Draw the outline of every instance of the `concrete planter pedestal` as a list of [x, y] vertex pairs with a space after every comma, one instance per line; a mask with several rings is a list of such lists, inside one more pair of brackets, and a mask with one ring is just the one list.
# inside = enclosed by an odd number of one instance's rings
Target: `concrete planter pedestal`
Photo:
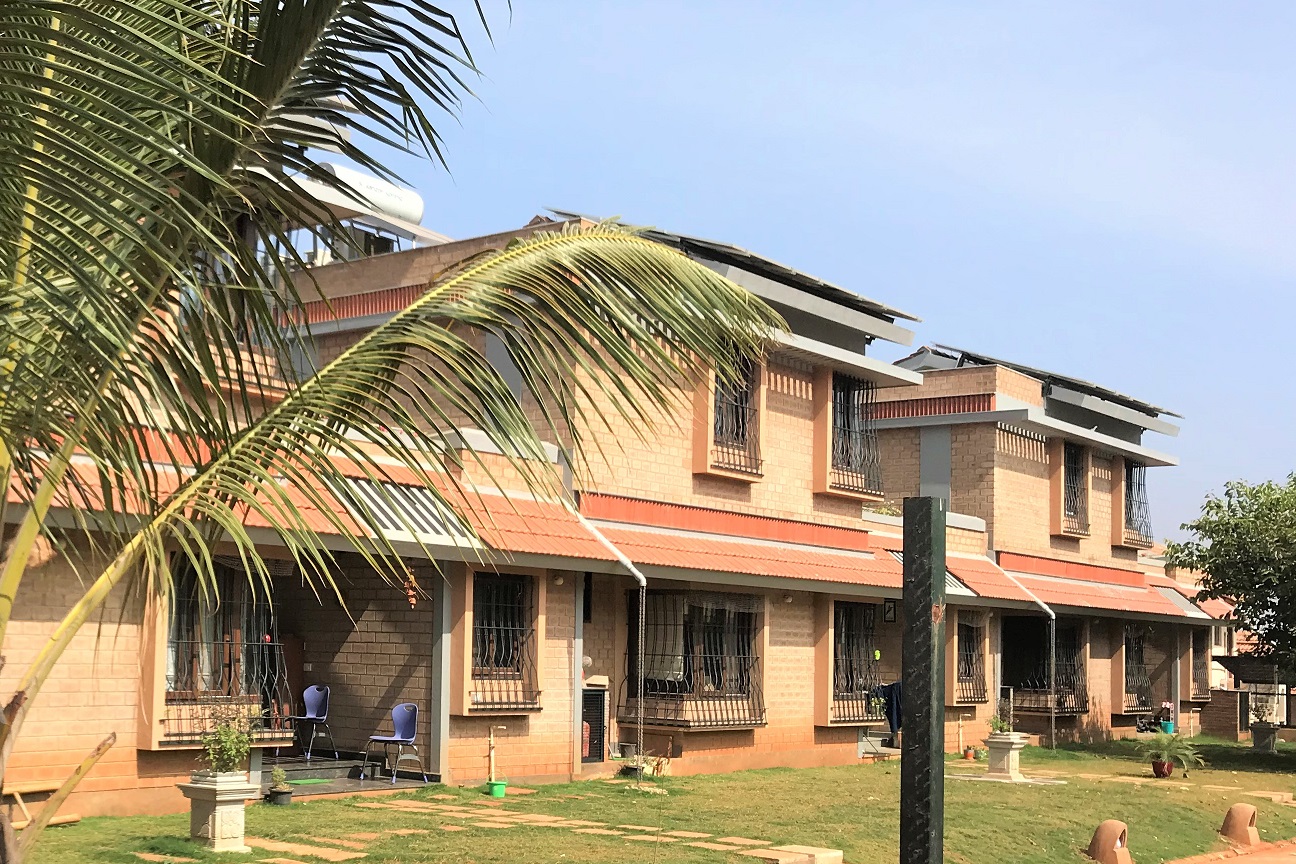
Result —
[[251, 850], [244, 844], [244, 809], [246, 800], [260, 797], [260, 786], [248, 782], [246, 772], [222, 772], [198, 771], [191, 774], [191, 782], [177, 786], [190, 801], [191, 815], [191, 839], [215, 851], [247, 852]]
[[1275, 724], [1269, 723], [1256, 723], [1251, 726], [1253, 748], [1262, 752], [1277, 753], [1277, 735], [1279, 727]]
[[984, 740], [988, 750], [989, 765], [987, 775], [992, 777], [1001, 778], [1015, 782], [1020, 782], [1025, 780], [1020, 771], [1020, 753], [1029, 739], [1025, 734], [1011, 732], [993, 733]]

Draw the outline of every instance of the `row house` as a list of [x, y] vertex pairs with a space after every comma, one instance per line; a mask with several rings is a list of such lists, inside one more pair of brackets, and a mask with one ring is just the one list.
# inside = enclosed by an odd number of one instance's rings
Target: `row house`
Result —
[[[329, 722], [339, 751], [357, 754], [371, 735], [388, 732], [393, 704], [418, 704], [417, 742], [423, 769], [441, 782], [470, 783], [485, 778], [492, 734], [500, 772], [513, 781], [539, 782], [605, 775], [620, 767], [611, 756], [641, 750], [675, 774], [759, 767], [846, 764], [877, 756], [891, 737], [901, 666], [903, 544], [893, 501], [920, 493], [948, 500], [946, 746], [980, 742], [1007, 692], [1020, 727], [1058, 737], [1120, 734], [1168, 700], [1184, 722], [1209, 691], [1199, 681], [1200, 638], [1209, 640], [1212, 612], [1192, 602], [1193, 591], [1138, 565], [1138, 553], [1152, 542], [1145, 492], [1146, 469], [1174, 461], [1140, 444], [1142, 432], [1174, 433], [1166, 412], [1094, 386], [963, 352], [927, 348], [896, 365], [875, 358], [875, 343], [910, 345], [915, 317], [733, 245], [656, 231], [649, 236], [714, 269], [771, 303], [788, 323], [741, 382], [690, 381], [681, 416], [659, 417], [651, 437], [614, 414], [591, 430], [590, 462], [568, 473], [572, 503], [535, 496], [473, 428], [458, 431], [490, 471], [455, 453], [445, 458], [445, 488], [470, 487], [464, 502], [481, 540], [454, 532], [425, 489], [395, 470], [380, 482], [340, 465], [419, 574], [428, 596], [407, 598], [327, 530], [322, 542], [337, 550], [338, 596], [318, 595], [304, 585], [266, 525], [251, 525], [275, 567], [273, 598], [253, 594], [236, 558], [220, 559], [223, 589], [217, 606], [181, 571], [168, 605], [125, 593], [82, 633], [36, 705], [5, 782], [39, 790], [59, 779], [108, 731], [118, 732], [118, 745], [88, 776], [73, 806], [82, 814], [180, 809], [184, 802], [173, 785], [189, 773], [202, 733], [233, 709], [250, 720], [258, 754], [288, 745], [305, 686], [330, 686]], [[356, 229], [354, 261], [317, 261], [310, 280], [314, 362], [327, 361], [411, 301], [436, 274], [475, 253], [583, 218], [559, 213], [513, 231], [453, 242], [397, 221], [386, 236], [372, 217]], [[81, 592], [77, 573], [95, 565], [70, 548], [50, 557], [15, 611], [6, 683]], [[481, 335], [477, 344], [529, 400], [500, 347]], [[329, 502], [329, 489], [314, 489], [302, 501]]]

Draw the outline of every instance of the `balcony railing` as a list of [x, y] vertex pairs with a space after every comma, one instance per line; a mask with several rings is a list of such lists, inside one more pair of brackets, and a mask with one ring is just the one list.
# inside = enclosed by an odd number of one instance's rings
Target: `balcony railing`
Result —
[[1084, 447], [1067, 441], [1064, 446], [1064, 490], [1063, 529], [1068, 533], [1084, 535], [1089, 534], [1088, 489], [1087, 463]]
[[881, 694], [882, 681], [874, 645], [874, 632], [877, 606], [873, 604], [839, 601], [834, 604], [833, 698], [831, 708], [831, 719], [835, 722], [879, 722], [885, 719], [885, 702]]
[[1018, 675], [1011, 683], [1014, 710], [1023, 713], [1054, 713], [1060, 715], [1081, 715], [1089, 711], [1085, 657], [1081, 635], [1074, 622], [1059, 622], [1056, 629], [1052, 685], [1050, 689], [1047, 628], [1040, 627], [1040, 640], [1033, 644], [1005, 644], [1003, 651], [1030, 655], [1024, 667], [1031, 671], [1026, 675]]
[[873, 418], [874, 384], [836, 372], [833, 377], [833, 414], [831, 484], [834, 488], [864, 494], [879, 495], [883, 493], [880, 450]]
[[982, 647], [984, 636], [984, 627], [979, 618], [974, 622], [961, 620], [966, 613], [960, 611], [960, 619], [958, 623], [958, 660], [956, 686], [956, 698], [960, 704], [984, 703], [988, 701], [988, 696], [984, 658]]
[[1210, 644], [1211, 636], [1208, 630], [1195, 630], [1192, 634], [1192, 683], [1191, 692], [1192, 698], [1197, 699], [1210, 698], [1210, 667], [1211, 663]]
[[277, 642], [238, 642], [231, 640], [212, 642], [172, 640], [168, 642], [168, 668], [164, 715], [161, 719], [163, 745], [190, 745], [199, 743], [204, 735], [223, 723], [230, 722], [249, 733], [254, 742], [291, 741], [293, 734], [290, 718], [294, 713], [286, 673], [282, 644]]
[[1143, 627], [1135, 625], [1128, 625], [1125, 630], [1124, 689], [1123, 700], [1123, 714], [1150, 713], [1153, 707], [1152, 700], [1150, 675], [1146, 666], [1144, 652], [1144, 644], [1147, 634]]
[[636, 668], [639, 656], [637, 634], [637, 595], [631, 596], [627, 651], [627, 675], [619, 705], [618, 718], [624, 722], [636, 722], [640, 712], [639, 679], [642, 673], [643, 687], [642, 715], [646, 725], [688, 728], [746, 728], [765, 725], [766, 715], [761, 686], [761, 664], [756, 648], [759, 601], [749, 596], [675, 592], [652, 592], [647, 595], [641, 670]]
[[749, 366], [740, 380], [729, 382], [717, 380], [715, 388], [712, 467], [752, 474], [761, 474], [762, 464], [759, 442], [759, 418], [755, 368]]
[[1146, 465], [1126, 460], [1125, 467], [1124, 540], [1126, 545], [1146, 548], [1153, 545], [1153, 539], [1146, 485]]

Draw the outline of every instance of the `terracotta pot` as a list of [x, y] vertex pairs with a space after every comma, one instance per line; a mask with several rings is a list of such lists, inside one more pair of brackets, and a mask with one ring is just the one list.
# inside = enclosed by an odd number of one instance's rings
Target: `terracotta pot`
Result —
[[1167, 778], [1171, 777], [1174, 771], [1174, 762], [1165, 762], [1153, 759], [1151, 763], [1154, 776], [1158, 778]]

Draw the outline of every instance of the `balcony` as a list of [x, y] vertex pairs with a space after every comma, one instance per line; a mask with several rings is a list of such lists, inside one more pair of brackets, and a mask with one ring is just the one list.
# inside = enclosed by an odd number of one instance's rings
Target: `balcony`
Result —
[[163, 706], [161, 745], [182, 746], [199, 744], [204, 736], [223, 723], [231, 723], [249, 733], [254, 744], [289, 743], [292, 739], [292, 699], [286, 678], [282, 644], [277, 642], [237, 642], [230, 640], [214, 642], [172, 640], [167, 645], [170, 670]]

